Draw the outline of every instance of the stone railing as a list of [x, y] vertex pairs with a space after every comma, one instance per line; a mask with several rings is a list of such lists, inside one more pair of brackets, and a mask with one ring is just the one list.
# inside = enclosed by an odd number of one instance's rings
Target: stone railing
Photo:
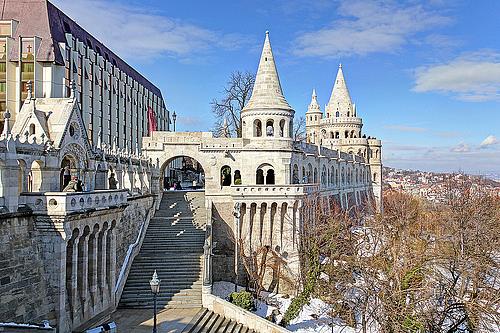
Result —
[[285, 196], [299, 196], [317, 191], [319, 188], [319, 184], [290, 184], [288, 185], [235, 185], [231, 186], [233, 196], [256, 196], [263, 195], [270, 196], [268, 195]]
[[20, 197], [24, 197], [25, 203], [34, 213], [51, 214], [64, 214], [92, 209], [94, 210], [105, 209], [114, 206], [121, 206], [127, 204], [127, 190], [98, 190], [90, 192], [45, 192], [21, 193]]
[[288, 333], [290, 331], [259, 316], [220, 298], [214, 295], [207, 294], [202, 297], [203, 307], [207, 308], [217, 314], [243, 325], [256, 332], [277, 333]]
[[332, 118], [325, 118], [321, 119], [321, 124], [335, 124], [344, 123], [353, 124], [357, 124], [361, 125], [362, 123], [362, 119], [358, 117], [336, 117]]

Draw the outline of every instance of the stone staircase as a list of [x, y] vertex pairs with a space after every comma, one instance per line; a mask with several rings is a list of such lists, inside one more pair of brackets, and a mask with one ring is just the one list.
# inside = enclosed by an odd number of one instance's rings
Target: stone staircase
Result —
[[181, 333], [255, 333], [255, 331], [249, 329], [249, 328], [215, 313], [205, 308], [203, 308], [195, 315], [191, 321]]
[[204, 192], [195, 191], [191, 192], [164, 192], [159, 209], [151, 220], [139, 253], [133, 261], [119, 304], [119, 308], [153, 308], [153, 299], [149, 283], [155, 269], [161, 281], [160, 286], [160, 292], [157, 297], [157, 308], [189, 308], [202, 306], [202, 270], [203, 248], [205, 233], [206, 214], [204, 200]]

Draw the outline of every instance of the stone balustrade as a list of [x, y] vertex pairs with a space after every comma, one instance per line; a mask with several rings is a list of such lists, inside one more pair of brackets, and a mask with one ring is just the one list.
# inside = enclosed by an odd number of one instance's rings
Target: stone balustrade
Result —
[[332, 118], [322, 118], [321, 120], [321, 124], [337, 124], [344, 123], [353, 124], [357, 124], [361, 125], [362, 123], [362, 119], [358, 117], [336, 117]]
[[256, 196], [265, 195], [288, 196], [300, 196], [314, 192], [319, 190], [319, 184], [290, 184], [288, 185], [235, 185], [231, 186], [233, 196]]
[[74, 212], [86, 210], [93, 210], [106, 209], [110, 207], [126, 205], [128, 195], [127, 190], [98, 190], [90, 192], [38, 192], [22, 193], [21, 195], [25, 200], [26, 205], [35, 213], [46, 214], [51, 214], [62, 215]]

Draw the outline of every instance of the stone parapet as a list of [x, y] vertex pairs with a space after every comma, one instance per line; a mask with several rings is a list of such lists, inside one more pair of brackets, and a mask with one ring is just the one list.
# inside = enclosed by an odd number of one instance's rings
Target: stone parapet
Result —
[[235, 185], [231, 186], [232, 190], [232, 196], [236, 198], [239, 197], [248, 197], [261, 196], [265, 195], [267, 199], [271, 196], [303, 196], [303, 195], [315, 192], [319, 190], [319, 184], [299, 184], [297, 185]]
[[19, 196], [24, 198], [27, 206], [36, 214], [63, 215], [80, 211], [106, 209], [112, 207], [122, 206], [127, 205], [127, 190], [98, 190], [90, 192], [47, 192], [39, 193], [35, 192], [23, 193]]

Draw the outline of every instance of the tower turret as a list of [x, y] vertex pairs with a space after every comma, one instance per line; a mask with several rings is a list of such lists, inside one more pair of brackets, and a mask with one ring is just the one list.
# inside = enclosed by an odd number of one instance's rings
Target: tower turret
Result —
[[292, 140], [294, 110], [290, 107], [283, 94], [269, 38], [269, 32], [267, 31], [260, 60], [251, 98], [248, 103], [243, 109], [241, 113], [242, 121], [242, 138], [287, 139]]
[[345, 80], [342, 68], [342, 64], [339, 64], [339, 66], [336, 78], [329, 101], [326, 107], [327, 118], [342, 117], [355, 117], [355, 109], [352, 102]]
[[307, 142], [312, 143], [316, 143], [318, 139], [320, 130], [321, 119], [323, 118], [323, 114], [320, 107], [319, 103], [317, 101], [317, 97], [315, 89], [313, 89], [311, 101], [308, 107], [308, 111], [306, 113], [306, 128]]

